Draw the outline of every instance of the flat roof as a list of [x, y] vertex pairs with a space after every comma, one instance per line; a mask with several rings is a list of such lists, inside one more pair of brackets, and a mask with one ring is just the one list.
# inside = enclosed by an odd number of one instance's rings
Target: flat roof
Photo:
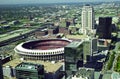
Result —
[[111, 79], [111, 74], [104, 74], [102, 79]]
[[83, 41], [74, 41], [72, 42], [65, 47], [68, 47], [76, 48], [83, 43]]
[[90, 77], [94, 74], [94, 70], [89, 68], [81, 68], [80, 71], [79, 69], [75, 75], [78, 77], [82, 76], [82, 77], [86, 78], [84, 77]]
[[17, 58], [18, 59], [14, 59], [10, 61], [7, 63], [3, 64], [3, 67], [10, 66], [12, 66], [14, 68], [19, 64], [23, 62], [31, 63], [44, 65], [44, 70], [47, 72], [53, 72], [53, 73], [57, 71], [62, 65], [62, 64], [63, 63], [59, 62], [54, 63], [54, 64], [48, 61], [44, 61], [36, 60], [21, 60]]
[[100, 72], [96, 72], [95, 70], [94, 75], [94, 79], [99, 79], [100, 75]]
[[66, 38], [71, 39], [71, 38], [78, 39], [83, 39], [87, 38], [87, 35], [66, 35]]
[[17, 69], [27, 70], [25, 69], [30, 70], [37, 70], [39, 67], [39, 69], [43, 68], [43, 65], [39, 64], [36, 64], [23, 62], [16, 66]]
[[108, 41], [106, 42], [111, 43], [112, 40], [110, 39], [98, 39], [98, 41]]
[[110, 70], [106, 71], [103, 75], [103, 78], [101, 79], [111, 79], [111, 76], [113, 72], [112, 70]]

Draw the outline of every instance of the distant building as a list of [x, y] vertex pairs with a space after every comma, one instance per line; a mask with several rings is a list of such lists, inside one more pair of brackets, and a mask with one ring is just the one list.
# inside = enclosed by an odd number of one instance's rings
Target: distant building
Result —
[[112, 26], [112, 17], [100, 17], [99, 20], [99, 26], [97, 28], [97, 34], [99, 38], [104, 39], [110, 39], [111, 38]]
[[69, 27], [71, 25], [75, 25], [75, 19], [74, 18], [70, 18], [66, 20], [66, 27]]
[[66, 27], [66, 20], [68, 19], [64, 18], [59, 18], [60, 24], [60, 26], [65, 27]]
[[23, 63], [21, 63], [15, 67], [16, 73], [16, 78], [19, 79], [44, 79], [44, 67], [45, 66], [36, 64], [21, 62]]
[[31, 15], [29, 15], [28, 18], [31, 22], [32, 21], [34, 17]]
[[59, 33], [63, 33], [65, 35], [69, 35], [70, 34], [70, 30], [68, 28], [64, 27], [59, 27]]
[[35, 33], [35, 37], [44, 36], [48, 34], [48, 31], [46, 30], [42, 30], [40, 31], [36, 31]]
[[20, 24], [20, 21], [16, 20], [11, 22], [13, 23], [11, 24], [15, 25]]
[[0, 28], [4, 29], [8, 29], [12, 26], [6, 25], [2, 26], [0, 26]]
[[0, 24], [7, 24], [9, 22], [5, 21], [0, 21]]
[[74, 34], [78, 33], [79, 29], [79, 28], [73, 25], [71, 25], [69, 26], [70, 34]]
[[10, 56], [0, 55], [0, 57], [2, 64], [4, 64], [10, 61], [12, 57]]
[[77, 71], [78, 68], [83, 66], [83, 41], [79, 42], [75, 41], [66, 46], [64, 50], [65, 58], [65, 65], [66, 77], [68, 77], [68, 76], [73, 74], [73, 72]]
[[34, 18], [32, 19], [34, 22], [38, 22], [40, 20], [38, 18]]
[[78, 19], [74, 18], [73, 19], [73, 25], [77, 24], [76, 20]]
[[70, 21], [66, 21], [66, 27], [69, 27], [71, 23]]
[[87, 35], [89, 33], [91, 33], [92, 28], [93, 30], [94, 24], [94, 12], [93, 7], [89, 5], [85, 5], [84, 7], [83, 5], [82, 12], [82, 16], [81, 14], [82, 18], [81, 16], [82, 20], [82, 27], [83, 33]]
[[48, 33], [49, 35], [58, 34], [59, 32], [59, 26], [54, 26], [50, 25], [48, 28]]

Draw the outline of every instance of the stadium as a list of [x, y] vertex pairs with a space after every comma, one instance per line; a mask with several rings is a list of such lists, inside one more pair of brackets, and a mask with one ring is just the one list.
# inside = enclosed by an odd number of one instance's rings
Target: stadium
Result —
[[39, 60], [52, 60], [50, 61], [55, 60], [60, 60], [64, 58], [63, 56], [64, 54], [64, 47], [70, 43], [71, 41], [67, 39], [44, 39], [46, 40], [41, 40], [31, 41], [23, 43], [22, 43], [18, 45], [14, 48], [15, 52], [22, 58], [26, 59]]

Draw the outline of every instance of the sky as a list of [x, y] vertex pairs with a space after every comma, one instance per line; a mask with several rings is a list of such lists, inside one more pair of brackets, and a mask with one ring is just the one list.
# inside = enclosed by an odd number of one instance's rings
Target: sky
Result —
[[89, 2], [100, 1], [98, 2], [103, 1], [120, 1], [118, 0], [0, 0], [0, 4], [20, 4], [33, 3], [58, 3], [71, 2]]

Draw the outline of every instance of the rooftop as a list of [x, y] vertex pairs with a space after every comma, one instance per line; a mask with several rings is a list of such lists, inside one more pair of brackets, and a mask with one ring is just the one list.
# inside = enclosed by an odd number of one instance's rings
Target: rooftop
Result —
[[111, 79], [111, 77], [112, 71], [107, 71], [109, 72], [104, 73], [102, 79]]
[[10, 61], [7, 63], [6, 63], [2, 66], [6, 67], [7, 66], [12, 66], [14, 68], [19, 64], [23, 62], [29, 63], [38, 64], [44, 65], [44, 70], [47, 72], [53, 72], [53, 73], [57, 71], [62, 65], [62, 64], [63, 63], [59, 62], [54, 63], [54, 64], [48, 61], [44, 61], [36, 60], [21, 60], [17, 58], [18, 59], [14, 59]]
[[90, 76], [91, 78], [94, 73], [94, 70], [93, 69], [81, 68], [81, 69], [77, 71], [76, 76], [77, 77], [79, 78], [80, 77], [84, 78], [87, 77], [89, 78]]
[[85, 35], [66, 35], [66, 38], [71, 39], [71, 38], [78, 39], [84, 39], [88, 37]]
[[80, 41], [74, 41], [72, 42], [65, 47], [69, 47], [76, 48], [83, 43], [83, 41], [78, 42]]
[[16, 66], [17, 69], [23, 69], [24, 71], [24, 69], [37, 70], [39, 68], [43, 68], [43, 65], [38, 64], [28, 63], [23, 62]]
[[119, 79], [120, 77], [119, 73], [114, 71], [108, 70], [110, 71], [106, 71], [103, 75], [103, 78], [101, 79]]

